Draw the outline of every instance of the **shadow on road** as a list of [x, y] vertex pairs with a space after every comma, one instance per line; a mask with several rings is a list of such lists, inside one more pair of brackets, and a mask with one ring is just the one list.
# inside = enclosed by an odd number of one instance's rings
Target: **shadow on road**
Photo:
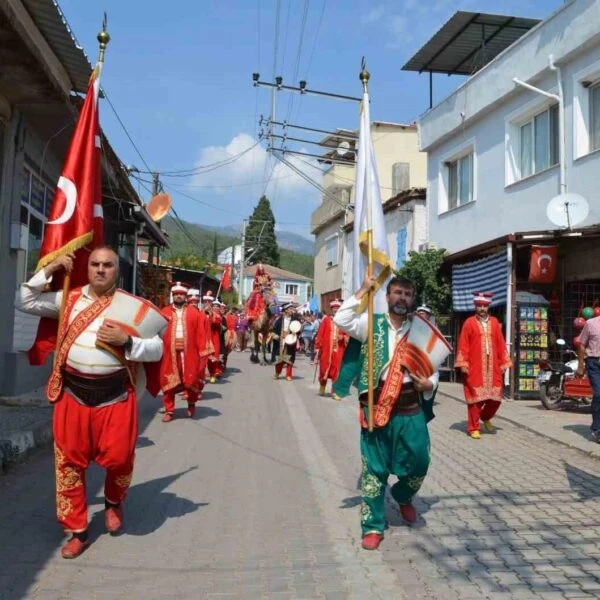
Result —
[[[56, 520], [55, 509], [55, 487], [53, 457], [47, 450], [35, 455], [24, 464], [0, 479], [0, 564], [7, 568], [0, 570], [0, 600], [17, 600], [26, 596], [36, 581], [37, 574], [57, 552], [66, 539]], [[149, 502], [153, 507], [152, 496], [156, 492], [160, 497], [160, 512], [149, 511], [137, 526], [140, 531], [152, 531], [168, 518], [196, 510], [200, 506], [183, 499], [178, 498], [173, 494], [160, 491], [170, 483], [164, 480], [180, 477], [181, 473], [164, 479], [133, 487], [130, 492], [131, 498], [125, 505], [126, 515], [133, 519], [136, 511], [133, 507], [142, 494], [146, 494]], [[145, 397], [139, 403], [139, 432], [143, 433], [161, 405], [160, 399], [149, 399]], [[92, 500], [104, 484], [104, 470], [92, 464], [87, 475], [88, 498]], [[102, 528], [103, 510], [93, 520], [90, 531], [92, 536]], [[142, 435], [138, 441], [138, 449], [150, 446], [155, 443]], [[90, 512], [94, 508], [90, 503]], [[135, 491], [139, 487], [144, 489]]]
[[[195, 511], [199, 508], [209, 504], [204, 502], [197, 503], [178, 496], [174, 493], [163, 491], [175, 481], [199, 467], [195, 466], [181, 472], [132, 486], [129, 491], [125, 505], [125, 518], [121, 535], [145, 536], [159, 529], [167, 519], [182, 517]], [[98, 536], [106, 534], [104, 523], [104, 511], [100, 510], [94, 516], [90, 524], [90, 534], [93, 542]], [[104, 505], [104, 496], [96, 496], [93, 505]]]

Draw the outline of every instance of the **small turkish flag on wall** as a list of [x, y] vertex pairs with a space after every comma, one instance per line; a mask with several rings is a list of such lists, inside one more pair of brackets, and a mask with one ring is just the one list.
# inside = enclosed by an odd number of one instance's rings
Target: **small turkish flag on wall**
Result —
[[531, 283], [539, 283], [546, 284], [553, 283], [556, 275], [556, 271], [558, 248], [555, 244], [554, 246], [532, 246], [531, 251], [530, 268], [528, 281]]

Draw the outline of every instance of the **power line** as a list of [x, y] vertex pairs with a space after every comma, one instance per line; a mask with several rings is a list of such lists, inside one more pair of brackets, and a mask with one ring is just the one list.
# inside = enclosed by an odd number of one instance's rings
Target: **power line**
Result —
[[126, 127], [116, 110], [105, 90], [103, 89], [103, 93], [104, 97], [107, 101], [119, 123], [133, 147], [145, 166], [148, 171], [146, 172], [151, 173], [152, 171], [148, 164], [141, 153], [141, 152], [133, 140]]

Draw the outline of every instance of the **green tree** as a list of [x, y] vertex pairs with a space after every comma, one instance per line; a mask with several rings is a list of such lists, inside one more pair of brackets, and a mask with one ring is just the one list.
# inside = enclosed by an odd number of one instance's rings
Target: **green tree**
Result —
[[451, 286], [441, 274], [441, 268], [446, 251], [445, 249], [438, 249], [421, 252], [410, 251], [408, 259], [401, 268], [396, 271], [397, 275], [408, 278], [416, 284], [417, 290], [417, 302], [426, 304], [431, 307], [437, 319], [449, 315], [451, 311]]
[[254, 209], [249, 222], [246, 232], [246, 248], [253, 248], [251, 259], [253, 264], [262, 263], [279, 267], [280, 265], [280, 256], [275, 231], [275, 220], [268, 198], [263, 195]]
[[170, 265], [193, 270], [204, 270], [207, 262], [204, 258], [193, 254], [179, 253], [177, 254], [171, 254], [164, 262]]
[[217, 233], [215, 233], [214, 236], [213, 240], [212, 255], [211, 260], [212, 258], [212, 262], [216, 264], [218, 261], [218, 242]]

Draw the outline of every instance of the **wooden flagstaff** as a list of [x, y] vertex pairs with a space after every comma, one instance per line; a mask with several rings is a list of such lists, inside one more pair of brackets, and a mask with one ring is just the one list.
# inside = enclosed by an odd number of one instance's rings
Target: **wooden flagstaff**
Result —
[[[376, 291], [371, 288], [368, 293], [368, 303], [367, 308], [368, 322], [367, 347], [368, 402], [368, 431], [372, 432], [374, 428], [374, 389], [373, 382], [374, 360], [374, 344], [373, 335], [374, 313], [374, 300]], [[365, 173], [366, 177], [365, 186], [365, 198], [367, 205], [367, 267], [366, 272], [368, 277], [372, 277], [374, 273], [373, 266], [373, 226], [371, 188], [370, 165], [365, 163], [366, 168]], [[363, 102], [368, 101], [368, 82], [370, 78], [370, 74], [365, 67], [364, 58], [362, 68], [360, 75], [360, 79], [363, 85]], [[368, 150], [363, 149], [365, 152], [364, 160], [367, 160]], [[369, 122], [366, 126], [370, 126]]]
[[[56, 351], [54, 357], [55, 363], [58, 356], [58, 351], [62, 342], [62, 340], [58, 338], [62, 329], [68, 296], [71, 283], [71, 273], [65, 273], [63, 284], [61, 303], [59, 314], [57, 336]], [[97, 65], [92, 75], [94, 77], [96, 69], [104, 63], [105, 51], [110, 40], [110, 36], [106, 30], [107, 20], [105, 12], [102, 27], [102, 31], [98, 33], [97, 38], [99, 45], [99, 56]]]

